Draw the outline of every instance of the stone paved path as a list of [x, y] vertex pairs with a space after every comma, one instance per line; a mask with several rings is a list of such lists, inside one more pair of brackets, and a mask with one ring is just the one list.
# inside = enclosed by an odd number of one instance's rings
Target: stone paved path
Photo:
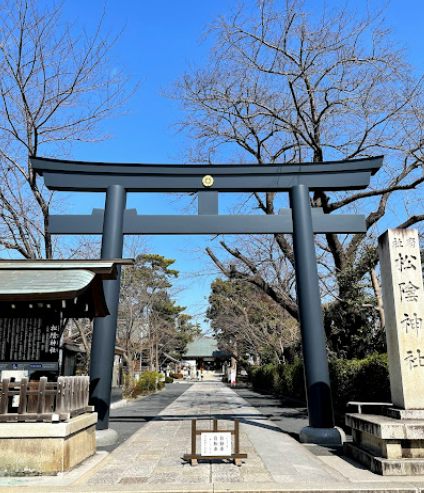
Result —
[[[230, 388], [219, 382], [200, 382], [194, 384], [152, 421], [139, 430], [122, 445], [112, 452], [91, 477], [85, 478], [84, 484], [91, 485], [175, 484], [247, 483], [286, 483], [296, 484], [301, 476], [303, 483], [343, 482], [347, 479], [331, 467], [322, 462], [295, 440], [282, 432]], [[194, 467], [182, 460], [183, 453], [190, 453], [190, 440], [191, 418], [205, 418], [201, 429], [209, 427], [211, 416], [226, 418], [238, 417], [241, 422], [241, 451], [247, 453], [248, 457], [241, 467], [219, 461], [202, 463]], [[230, 422], [221, 421], [220, 427], [231, 426]]]
[[[287, 427], [289, 418], [294, 410], [281, 409], [279, 403], [263, 397], [244, 394], [252, 403], [257, 401], [265, 415], [232, 390], [219, 382], [200, 382], [194, 384], [174, 400], [169, 399], [170, 404], [159, 412], [156, 418], [139, 428], [131, 437], [109, 454], [104, 451], [97, 454], [75, 469], [61, 476], [37, 478], [0, 478], [0, 493], [104, 493], [108, 492], [133, 493], [303, 493], [424, 493], [424, 477], [384, 477], [378, 476], [322, 447], [318, 451], [299, 443], [281, 430], [281, 426]], [[238, 417], [241, 422], [241, 451], [249, 453], [241, 468], [230, 463], [214, 462], [204, 462], [194, 467], [181, 460], [183, 454], [190, 451], [190, 430], [192, 418], [203, 418], [202, 429], [209, 423], [211, 417], [219, 417], [223, 420]], [[146, 408], [139, 412], [141, 418], [152, 417], [152, 402], [145, 401]], [[143, 405], [140, 401], [134, 408], [130, 406], [124, 414], [133, 421], [138, 417], [129, 412]], [[270, 412], [273, 405], [279, 410]], [[174, 397], [180, 393], [175, 391]]]
[[190, 383], [169, 384], [162, 390], [156, 393], [145, 396], [132, 402], [128, 405], [112, 409], [110, 414], [109, 427], [117, 432], [119, 437], [117, 443], [109, 446], [98, 446], [96, 450], [105, 450], [110, 452], [119, 446], [143, 426], [157, 417], [162, 410], [168, 406], [186, 390], [190, 387]]

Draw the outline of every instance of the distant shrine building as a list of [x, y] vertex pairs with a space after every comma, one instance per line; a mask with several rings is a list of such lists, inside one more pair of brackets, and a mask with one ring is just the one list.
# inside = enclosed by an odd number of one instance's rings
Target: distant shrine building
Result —
[[195, 378], [198, 371], [202, 373], [210, 372], [223, 373], [227, 364], [229, 364], [231, 357], [231, 353], [227, 351], [219, 349], [217, 342], [213, 337], [206, 336], [202, 336], [197, 338], [187, 345], [186, 351], [182, 359], [183, 359], [190, 374], [187, 376]]

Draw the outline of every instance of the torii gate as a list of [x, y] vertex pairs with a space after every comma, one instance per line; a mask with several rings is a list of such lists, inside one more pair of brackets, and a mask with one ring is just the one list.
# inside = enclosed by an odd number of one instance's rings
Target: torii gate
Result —
[[[309, 419], [309, 425], [301, 431], [301, 441], [315, 443], [332, 443], [340, 441], [340, 435], [334, 424], [326, 346], [313, 235], [317, 233], [366, 233], [365, 217], [360, 215], [330, 215], [310, 206], [309, 191], [335, 191], [367, 188], [371, 177], [382, 166], [383, 156], [373, 158], [308, 164], [272, 165], [178, 165], [122, 164], [70, 161], [34, 157], [30, 158], [34, 171], [43, 176], [46, 187], [50, 190], [67, 191], [106, 192], [105, 210], [93, 210], [92, 215], [50, 215], [48, 229], [51, 234], [102, 234], [101, 258], [105, 259], [122, 258], [123, 235], [170, 234], [271, 234], [280, 233], [293, 234], [297, 294], [299, 307]], [[104, 281], [104, 289], [110, 316], [95, 320], [92, 340], [90, 374], [91, 384], [91, 401], [99, 415], [98, 430], [108, 429], [111, 385], [120, 285], [120, 278], [114, 281]], [[291, 209], [282, 210], [278, 215], [218, 215], [218, 192], [267, 192], [289, 192]], [[198, 197], [198, 215], [138, 215], [136, 210], [125, 210], [127, 192], [159, 192], [196, 192]]]

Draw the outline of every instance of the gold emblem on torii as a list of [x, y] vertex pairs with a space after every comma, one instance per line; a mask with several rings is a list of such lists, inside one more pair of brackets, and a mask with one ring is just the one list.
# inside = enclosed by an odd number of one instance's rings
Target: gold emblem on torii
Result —
[[202, 179], [202, 183], [204, 187], [211, 187], [214, 183], [214, 178], [210, 175], [205, 175]]

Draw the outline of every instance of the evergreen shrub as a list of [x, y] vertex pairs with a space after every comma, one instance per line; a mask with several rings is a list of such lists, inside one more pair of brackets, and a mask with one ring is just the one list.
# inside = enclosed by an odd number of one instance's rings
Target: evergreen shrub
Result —
[[252, 366], [249, 370], [248, 375], [254, 389], [264, 392], [275, 393], [276, 385], [277, 387], [279, 377], [278, 372], [278, 365], [272, 364], [274, 363], [270, 363], [262, 366]]
[[164, 377], [161, 373], [154, 371], [144, 371], [139, 377], [139, 378], [133, 381], [131, 388], [128, 389], [127, 396], [131, 398], [134, 398], [140, 395], [146, 395], [162, 389], [165, 385]]
[[[386, 354], [374, 354], [362, 359], [334, 359], [330, 361], [329, 366], [334, 406], [336, 413], [345, 413], [347, 401], [363, 401], [367, 402], [376, 401], [390, 402], [390, 387]], [[259, 367], [252, 367], [249, 372], [249, 379], [254, 389], [259, 391], [271, 393], [281, 398], [286, 397], [293, 398], [305, 402], [305, 392], [303, 362], [299, 357], [291, 364], [269, 364]]]
[[279, 376], [277, 384], [278, 384], [274, 391], [275, 394], [281, 397], [285, 396], [294, 398], [302, 401], [306, 401], [305, 392], [303, 363], [300, 358], [296, 358], [292, 364], [282, 364], [278, 365], [278, 372]]

